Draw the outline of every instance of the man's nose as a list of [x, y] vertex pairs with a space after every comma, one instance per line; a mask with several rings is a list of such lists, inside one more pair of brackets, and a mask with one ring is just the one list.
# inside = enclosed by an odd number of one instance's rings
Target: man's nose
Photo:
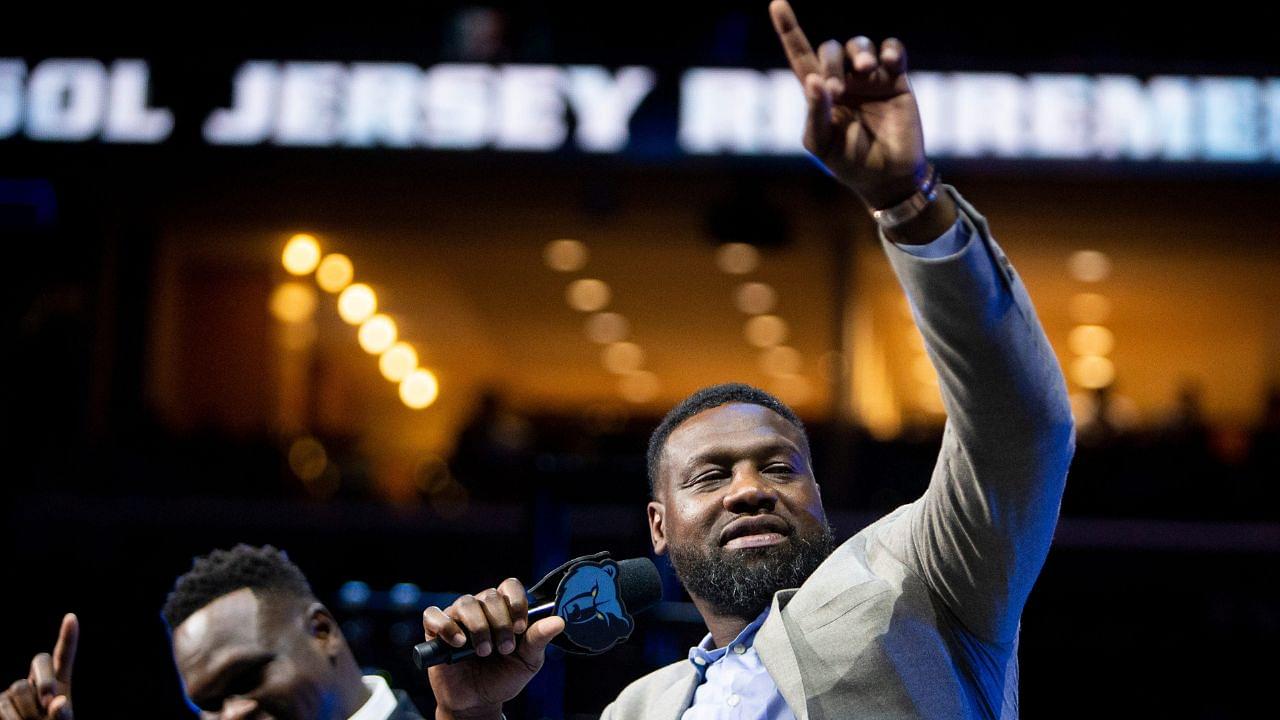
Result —
[[737, 513], [752, 512], [760, 509], [772, 510], [778, 499], [776, 491], [754, 467], [735, 470], [733, 480], [723, 498], [724, 507], [731, 512]]
[[222, 720], [243, 720], [252, 716], [258, 708], [258, 702], [250, 698], [240, 697], [233, 697], [225, 700], [223, 704], [222, 711], [218, 717]]

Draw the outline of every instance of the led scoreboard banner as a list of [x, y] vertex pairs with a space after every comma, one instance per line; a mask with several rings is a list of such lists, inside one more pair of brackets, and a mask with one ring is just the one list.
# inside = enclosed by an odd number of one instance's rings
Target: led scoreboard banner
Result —
[[[441, 64], [425, 67], [404, 63], [257, 61], [244, 62], [234, 73], [225, 105], [183, 122], [199, 123], [201, 142], [210, 146], [361, 147], [538, 152], [575, 151], [601, 154], [787, 156], [805, 153], [800, 145], [805, 106], [798, 83], [789, 71], [694, 67], [681, 73], [671, 93], [656, 93], [660, 73], [644, 66]], [[1161, 76], [981, 73], [914, 71], [911, 75], [933, 157], [973, 158], [1259, 164], [1280, 163], [1280, 78], [1233, 76]], [[0, 58], [0, 142], [146, 144], [173, 142], [175, 112], [152, 103], [149, 63], [140, 59], [49, 58], [36, 61]], [[632, 123], [641, 111], [668, 115], [666, 122]], [[648, 107], [659, 102], [657, 95], [676, 98], [676, 107]]]

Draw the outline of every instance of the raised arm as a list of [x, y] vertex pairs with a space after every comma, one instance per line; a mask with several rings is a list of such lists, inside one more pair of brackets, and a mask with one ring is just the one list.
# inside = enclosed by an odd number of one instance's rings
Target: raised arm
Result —
[[[879, 527], [879, 541], [922, 577], [968, 630], [988, 642], [1007, 643], [1014, 639], [1022, 607], [1047, 554], [1074, 445], [1074, 430], [1062, 375], [1023, 285], [988, 230], [985, 219], [945, 185], [915, 218], [882, 234], [882, 244], [907, 295], [939, 379], [948, 419], [941, 452], [926, 495]], [[769, 9], [793, 70], [803, 84], [809, 107], [804, 146], [873, 210], [894, 206], [918, 192], [927, 172], [921, 123], [906, 74], [906, 50], [898, 40], [885, 40], [878, 48], [862, 36], [842, 44], [828, 40], [814, 54], [786, 0], [775, 0]], [[952, 249], [942, 257], [920, 257], [918, 248], [947, 235]]]

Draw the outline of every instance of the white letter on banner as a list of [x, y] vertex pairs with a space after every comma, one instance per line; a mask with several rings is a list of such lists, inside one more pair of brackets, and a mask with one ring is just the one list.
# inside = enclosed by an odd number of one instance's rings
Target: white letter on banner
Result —
[[88, 139], [100, 131], [104, 114], [106, 94], [106, 71], [98, 61], [87, 59], [50, 59], [39, 63], [32, 72], [29, 87], [27, 133], [29, 137], [40, 140], [79, 141]]
[[1171, 160], [1192, 160], [1200, 151], [1195, 133], [1195, 106], [1191, 80], [1185, 77], [1164, 76], [1151, 78], [1148, 83], [1161, 158]]
[[1024, 155], [1026, 148], [1024, 117], [1025, 100], [1023, 79], [1015, 75], [1003, 73], [957, 73], [952, 76], [954, 85], [955, 137], [955, 155], [973, 157], [988, 154], [1004, 157], [1018, 157]]
[[1211, 77], [1199, 79], [1198, 88], [1204, 125], [1205, 157], [1210, 160], [1235, 161], [1257, 161], [1265, 155], [1261, 126], [1260, 88], [1257, 80], [1245, 77]]
[[149, 90], [149, 69], [145, 60], [117, 60], [113, 65], [110, 76], [110, 96], [103, 138], [109, 142], [158, 143], [168, 138], [174, 126], [174, 118], [169, 110], [161, 108], [151, 108], [147, 106]]
[[768, 82], [763, 74], [753, 70], [697, 68], [686, 71], [681, 82], [678, 140], [685, 152], [707, 154], [725, 151], [749, 154], [759, 152], [760, 143], [762, 82]]
[[565, 115], [566, 107], [563, 95], [566, 83], [563, 68], [547, 65], [505, 65], [499, 71], [497, 92], [498, 104], [496, 145], [500, 148], [512, 150], [554, 150], [563, 144], [568, 133]]
[[417, 117], [415, 94], [420, 78], [420, 70], [413, 65], [400, 63], [356, 63], [351, 66], [344, 126], [344, 142], [348, 145], [367, 147], [381, 144], [396, 147], [408, 147], [413, 144]]
[[482, 147], [491, 141], [494, 125], [490, 106], [492, 97], [493, 71], [489, 66], [474, 64], [442, 64], [431, 67], [423, 76], [420, 89], [420, 100], [424, 122], [418, 133], [418, 141], [426, 146], [456, 149], [469, 149]]
[[767, 72], [769, 88], [764, 132], [762, 139], [764, 145], [771, 152], [779, 154], [804, 154], [803, 139], [804, 127], [807, 114], [807, 102], [803, 94], [802, 86], [791, 71], [778, 69]]
[[260, 143], [266, 139], [274, 123], [274, 116], [279, 87], [279, 71], [274, 62], [253, 61], [243, 64], [236, 74], [233, 85], [232, 108], [215, 110], [206, 121], [203, 127], [203, 134], [206, 141], [215, 145], [244, 145]]
[[629, 139], [629, 122], [639, 104], [655, 86], [654, 72], [647, 67], [633, 66], [620, 68], [614, 77], [606, 68], [598, 66], [573, 66], [568, 69], [568, 101], [576, 116], [575, 143], [582, 149], [595, 152], [616, 152], [625, 148]]
[[1092, 143], [1098, 156], [1104, 159], [1150, 159], [1158, 150], [1158, 139], [1156, 135], [1152, 103], [1147, 90], [1137, 77], [1124, 75], [1102, 75], [1095, 80], [1094, 93], [1094, 126]]
[[1028, 92], [1030, 99], [1030, 132], [1031, 150], [1037, 157], [1078, 159], [1088, 157], [1093, 150], [1089, 142], [1090, 119], [1089, 115], [1091, 82], [1084, 75], [1066, 74], [1035, 74], [1028, 77]]
[[952, 110], [951, 84], [947, 76], [936, 72], [917, 72], [910, 73], [910, 82], [920, 115], [928, 154], [932, 157], [944, 157], [952, 154], [954, 139], [954, 114]]
[[1272, 160], [1280, 160], [1280, 78], [1270, 78], [1266, 80], [1264, 93], [1267, 123], [1267, 143], [1270, 149], [1270, 156]]
[[21, 124], [22, 116], [24, 83], [26, 72], [25, 63], [18, 59], [2, 58], [0, 62], [0, 138], [9, 137], [16, 133]]
[[276, 144], [287, 145], [325, 146], [335, 144], [339, 137], [341, 110], [344, 98], [346, 70], [340, 63], [314, 62], [292, 62], [285, 65], [282, 78], [280, 108], [274, 140]]

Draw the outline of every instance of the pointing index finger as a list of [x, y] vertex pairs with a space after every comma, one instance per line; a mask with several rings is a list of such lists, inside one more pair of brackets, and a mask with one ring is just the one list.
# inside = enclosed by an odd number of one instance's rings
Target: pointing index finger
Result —
[[786, 0], [775, 0], [770, 5], [770, 13], [774, 27], [781, 41], [789, 63], [797, 78], [803, 82], [807, 75], [819, 72], [818, 59], [796, 19], [794, 12]]

